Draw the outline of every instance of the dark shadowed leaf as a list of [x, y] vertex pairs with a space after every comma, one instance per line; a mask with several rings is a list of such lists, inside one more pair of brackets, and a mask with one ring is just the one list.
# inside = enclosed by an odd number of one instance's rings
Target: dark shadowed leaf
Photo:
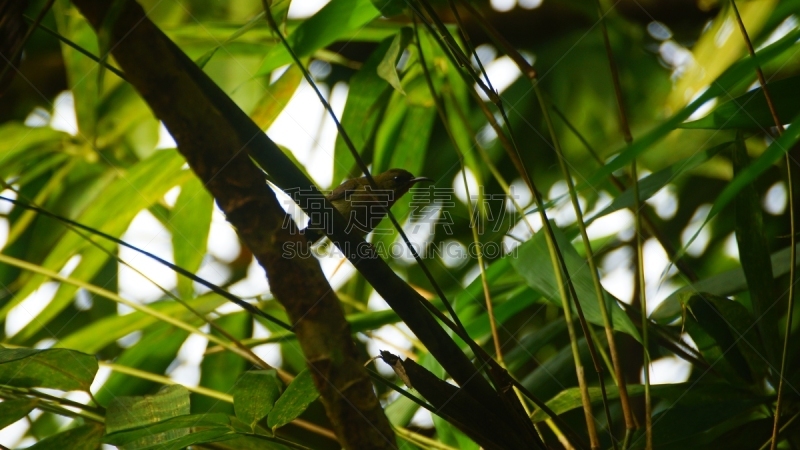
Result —
[[[555, 305], [562, 306], [561, 299], [545, 238], [545, 233], [541, 232], [519, 247], [515, 258], [511, 258], [511, 263], [514, 268], [525, 280], [529, 286], [539, 292]], [[603, 324], [602, 318], [595, 293], [592, 278], [585, 260], [579, 256], [572, 245], [554, 223], [553, 228], [556, 235], [559, 247], [563, 255], [582, 308], [587, 321], [599, 325]], [[639, 333], [631, 321], [617, 305], [613, 297], [606, 292], [605, 299], [614, 329], [627, 333], [639, 340]]]
[[[763, 88], [759, 87], [723, 103], [712, 111], [709, 115], [698, 120], [681, 124], [680, 128], [735, 129], [750, 129], [759, 130], [768, 129], [776, 125], [768, 106]], [[771, 97], [779, 119], [786, 124], [790, 118], [800, 115], [800, 104], [796, 100], [800, 94], [800, 76], [793, 76], [781, 80], [769, 82], [767, 88]]]

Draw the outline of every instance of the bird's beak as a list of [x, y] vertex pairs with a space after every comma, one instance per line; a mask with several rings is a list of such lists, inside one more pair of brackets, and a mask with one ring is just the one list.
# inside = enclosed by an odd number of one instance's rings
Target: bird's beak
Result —
[[419, 182], [425, 181], [428, 182], [435, 182], [435, 180], [427, 177], [414, 177], [416, 178], [412, 178], [409, 182], [409, 184], [415, 184]]

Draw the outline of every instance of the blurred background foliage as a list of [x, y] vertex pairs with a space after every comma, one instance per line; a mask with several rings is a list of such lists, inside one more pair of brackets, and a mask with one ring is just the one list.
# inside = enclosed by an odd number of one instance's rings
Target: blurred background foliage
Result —
[[[563, 311], [539, 276], [550, 260], [531, 256], [537, 242], [506, 198], [502, 184], [509, 183], [537, 232], [542, 227], [529, 192], [469, 91], [477, 87], [464, 81], [425, 27], [419, 27], [420, 45], [447, 118], [443, 124], [422, 71], [409, 11], [381, 18], [373, 3], [357, 0], [335, 0], [317, 12], [311, 5], [292, 5], [281, 25], [374, 172], [397, 166], [437, 180], [434, 190], [420, 189], [392, 209], [409, 229], [419, 226], [414, 241], [461, 250], [455, 257], [432, 256], [425, 262], [458, 311], [472, 338], [493, 349], [476, 259], [463, 254], [472, 242], [473, 206], [462, 193], [460, 149], [484, 226], [479, 238], [484, 246], [503, 250], [487, 254], [487, 275], [506, 364], [511, 373], [585, 436]], [[74, 48], [102, 56], [105, 45], [70, 2], [57, 0], [24, 44], [18, 68], [6, 66], [0, 115], [0, 177], [12, 187], [2, 193], [126, 240], [257, 302], [263, 310], [283, 318], [248, 250], [240, 244], [177, 152], [169, 151], [169, 136], [130, 84]], [[650, 315], [667, 337], [649, 342], [654, 375], [654, 418], [657, 448], [757, 448], [769, 439], [786, 320], [788, 255], [785, 251], [758, 275], [742, 271], [734, 228], [743, 225], [730, 204], [700, 230], [700, 226], [734, 175], [731, 142], [743, 131], [749, 158], [759, 158], [774, 141], [774, 129], [752, 118], [762, 113], [753, 101], [710, 125], [670, 128], [638, 155], [639, 169], [645, 176], [665, 170], [644, 210], [663, 241], [679, 251], [701, 230], [682, 260], [691, 273], [677, 271], [660, 245], [648, 235], [644, 259]], [[1, 201], [0, 310], [2, 345], [31, 348], [62, 347], [97, 355], [102, 365], [92, 389], [96, 402], [105, 407], [116, 396], [154, 394], [165, 381], [118, 369], [127, 367], [228, 394], [249, 364], [216, 344], [147, 313], [137, 312], [86, 287], [90, 285], [149, 306], [177, 320], [208, 332], [202, 321], [58, 221]], [[351, 155], [296, 68], [283, 69], [290, 61], [267, 26], [260, 1], [139, 0], [150, 18], [325, 189], [359, 173]], [[537, 70], [539, 87], [553, 107], [549, 112], [588, 218], [623, 195], [608, 179], [592, 179], [625, 148], [595, 1], [499, 0], [474, 3], [490, 22]], [[689, 119], [696, 120], [755, 87], [755, 71], [739, 70], [724, 84], [717, 78], [748, 55], [729, 3], [708, 0], [602, 2], [634, 141], [650, 134], [713, 85], [723, 90]], [[470, 14], [460, 8], [464, 29], [501, 97], [524, 164], [549, 202], [548, 213], [581, 255], [585, 255], [549, 131], [531, 83], [495, 45]], [[623, 209], [600, 218], [589, 231], [606, 290], [633, 307], [627, 326], [615, 326], [636, 415], [643, 424], [642, 349], [638, 343], [632, 213]], [[167, 270], [142, 263], [144, 257], [94, 237], [108, 251], [133, 264], [288, 373], [298, 374], [306, 364], [291, 334], [223, 305], [225, 300]], [[365, 360], [383, 347], [416, 359], [434, 371], [438, 366], [349, 265], [327, 254], [322, 263], [342, 301]], [[799, 75], [797, 0], [740, 1], [740, 12], [756, 50], [777, 43], [785, 46], [760, 62], [770, 83]], [[763, 218], [763, 228], [749, 230], [761, 240], [760, 254], [770, 256], [790, 246], [785, 165], [782, 159], [747, 178], [757, 200], [745, 214]], [[478, 448], [458, 430], [381, 386], [378, 390], [392, 424], [404, 430], [402, 445], [435, 448], [425, 437], [452, 448]], [[5, 429], [3, 446], [26, 445], [91, 420], [46, 408]], [[729, 337], [735, 320], [722, 311], [728, 296], [744, 307], [743, 329], [755, 328], [752, 279], [759, 275], [773, 282], [774, 303], [761, 320], [752, 356], [740, 339]], [[49, 2], [34, 0], [4, 7], [4, 30], [16, 23], [23, 31]], [[789, 345], [785, 417], [797, 418], [798, 340]], [[413, 259], [402, 257], [388, 261], [410, 284], [434, 299], [433, 288]], [[330, 439], [288, 424], [279, 433], [288, 440], [314, 448], [339, 448]], [[192, 394], [191, 411], [233, 413], [232, 405], [196, 392]], [[785, 125], [799, 113], [800, 89], [789, 83], [772, 95], [786, 101]], [[677, 358], [667, 342], [682, 337], [697, 349], [689, 361]], [[533, 416], [547, 442], [557, 447], [559, 431], [540, 414]], [[445, 1], [430, 3], [455, 35], [456, 17]], [[612, 436], [624, 435], [619, 404], [611, 389]], [[312, 403], [302, 419], [325, 427], [326, 419], [319, 403]], [[697, 291], [717, 294], [715, 310], [704, 312]], [[782, 449], [800, 446], [799, 427], [789, 427]], [[434, 205], [435, 215], [421, 221], [413, 201]], [[4, 40], [3, 55], [12, 55], [20, 35]], [[594, 403], [600, 429], [610, 422], [598, 401]], [[373, 235], [373, 243], [396, 243], [395, 235]], [[628, 171], [614, 171], [624, 186], [632, 186]], [[599, 400], [596, 376], [588, 376], [594, 400]], [[591, 364], [583, 337], [579, 342], [588, 372]], [[634, 449], [644, 446], [640, 429], [631, 440]], [[690, 158], [710, 150], [708, 160], [689, 164]], [[86, 284], [53, 279], [55, 272]], [[607, 433], [600, 433], [604, 448], [612, 445]], [[745, 125], [727, 126], [731, 118], [744, 120]], [[0, 388], [3, 399], [20, 396]], [[788, 332], [797, 335], [797, 316]], [[274, 3], [285, 14], [288, 2]], [[395, 375], [379, 365], [385, 378]], [[497, 108], [485, 103], [499, 121]], [[79, 403], [91, 400], [72, 393]]]

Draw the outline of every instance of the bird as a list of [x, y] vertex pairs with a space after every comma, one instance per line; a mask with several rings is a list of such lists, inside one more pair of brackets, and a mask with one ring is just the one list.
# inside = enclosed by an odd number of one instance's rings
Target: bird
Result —
[[[363, 237], [375, 228], [387, 213], [388, 209], [417, 183], [425, 181], [434, 182], [435, 180], [425, 177], [416, 177], [408, 171], [398, 168], [393, 168], [372, 177], [377, 188], [373, 188], [366, 177], [355, 178], [347, 180], [330, 192], [326, 197], [336, 209], [346, 220], [348, 225], [346, 231], [355, 233]], [[309, 219], [307, 227], [302, 232], [309, 243], [315, 243], [325, 236], [324, 230], [326, 225], [323, 221], [324, 215], [316, 214]]]

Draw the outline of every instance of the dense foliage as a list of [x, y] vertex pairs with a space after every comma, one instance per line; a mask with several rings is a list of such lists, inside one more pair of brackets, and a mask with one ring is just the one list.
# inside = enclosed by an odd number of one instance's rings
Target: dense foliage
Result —
[[[260, 2], [139, 1], [148, 18], [227, 95], [221, 101], [211, 88], [202, 92], [218, 104], [231, 100], [281, 147], [280, 157], [251, 154], [288, 210], [295, 213], [286, 174], [273, 170], [286, 157], [323, 189], [363, 174], [350, 145], [374, 174], [396, 166], [437, 180], [433, 186], [420, 185], [391, 209], [422, 259], [417, 261], [388, 219], [371, 236], [372, 246], [398, 275], [447, 318], [432, 319], [483, 372], [490, 354], [518, 382], [519, 411], [508, 405], [508, 418], [528, 413], [537, 437], [482, 410], [470, 416], [463, 409], [496, 407], [452, 393], [442, 402], [424, 387], [426, 373], [462, 384], [416, 325], [355, 268], [328, 242], [313, 249], [341, 304], [362, 364], [385, 350], [406, 359], [416, 387], [388, 353], [371, 365], [375, 391], [401, 448], [505, 448], [516, 439], [540, 440], [550, 448], [768, 448], [779, 411], [777, 448], [800, 447], [800, 350], [794, 288], [792, 202], [799, 192], [800, 86], [800, 0], [761, 0], [736, 3], [748, 35], [743, 35], [731, 2], [523, 1], [502, 13], [480, 2], [334, 0], [303, 18], [288, 0], [272, 1], [269, 21]], [[334, 408], [318, 397], [319, 382], [292, 330], [275, 323], [293, 318], [271, 292], [246, 240], [238, 240], [206, 187], [154, 114], [153, 97], [169, 102], [173, 92], [143, 91], [119, 65], [114, 26], [126, 2], [113, 2], [104, 21], [94, 24], [82, 1], [37, 1], [0, 3], [2, 106], [0, 110], [0, 318], [5, 324], [0, 339], [0, 445], [42, 448], [98, 448], [104, 443], [127, 448], [341, 448]], [[151, 77], [169, 77], [169, 61], [141, 60]], [[312, 87], [330, 101], [347, 136], [337, 132]], [[231, 292], [267, 314], [255, 315], [229, 304]], [[225, 119], [200, 109], [196, 115], [217, 126]], [[184, 270], [155, 262], [138, 250], [154, 253]], [[501, 374], [482, 373], [500, 391]], [[760, 88], [756, 70], [763, 70], [768, 89]], [[192, 273], [221, 287], [192, 281]]]

